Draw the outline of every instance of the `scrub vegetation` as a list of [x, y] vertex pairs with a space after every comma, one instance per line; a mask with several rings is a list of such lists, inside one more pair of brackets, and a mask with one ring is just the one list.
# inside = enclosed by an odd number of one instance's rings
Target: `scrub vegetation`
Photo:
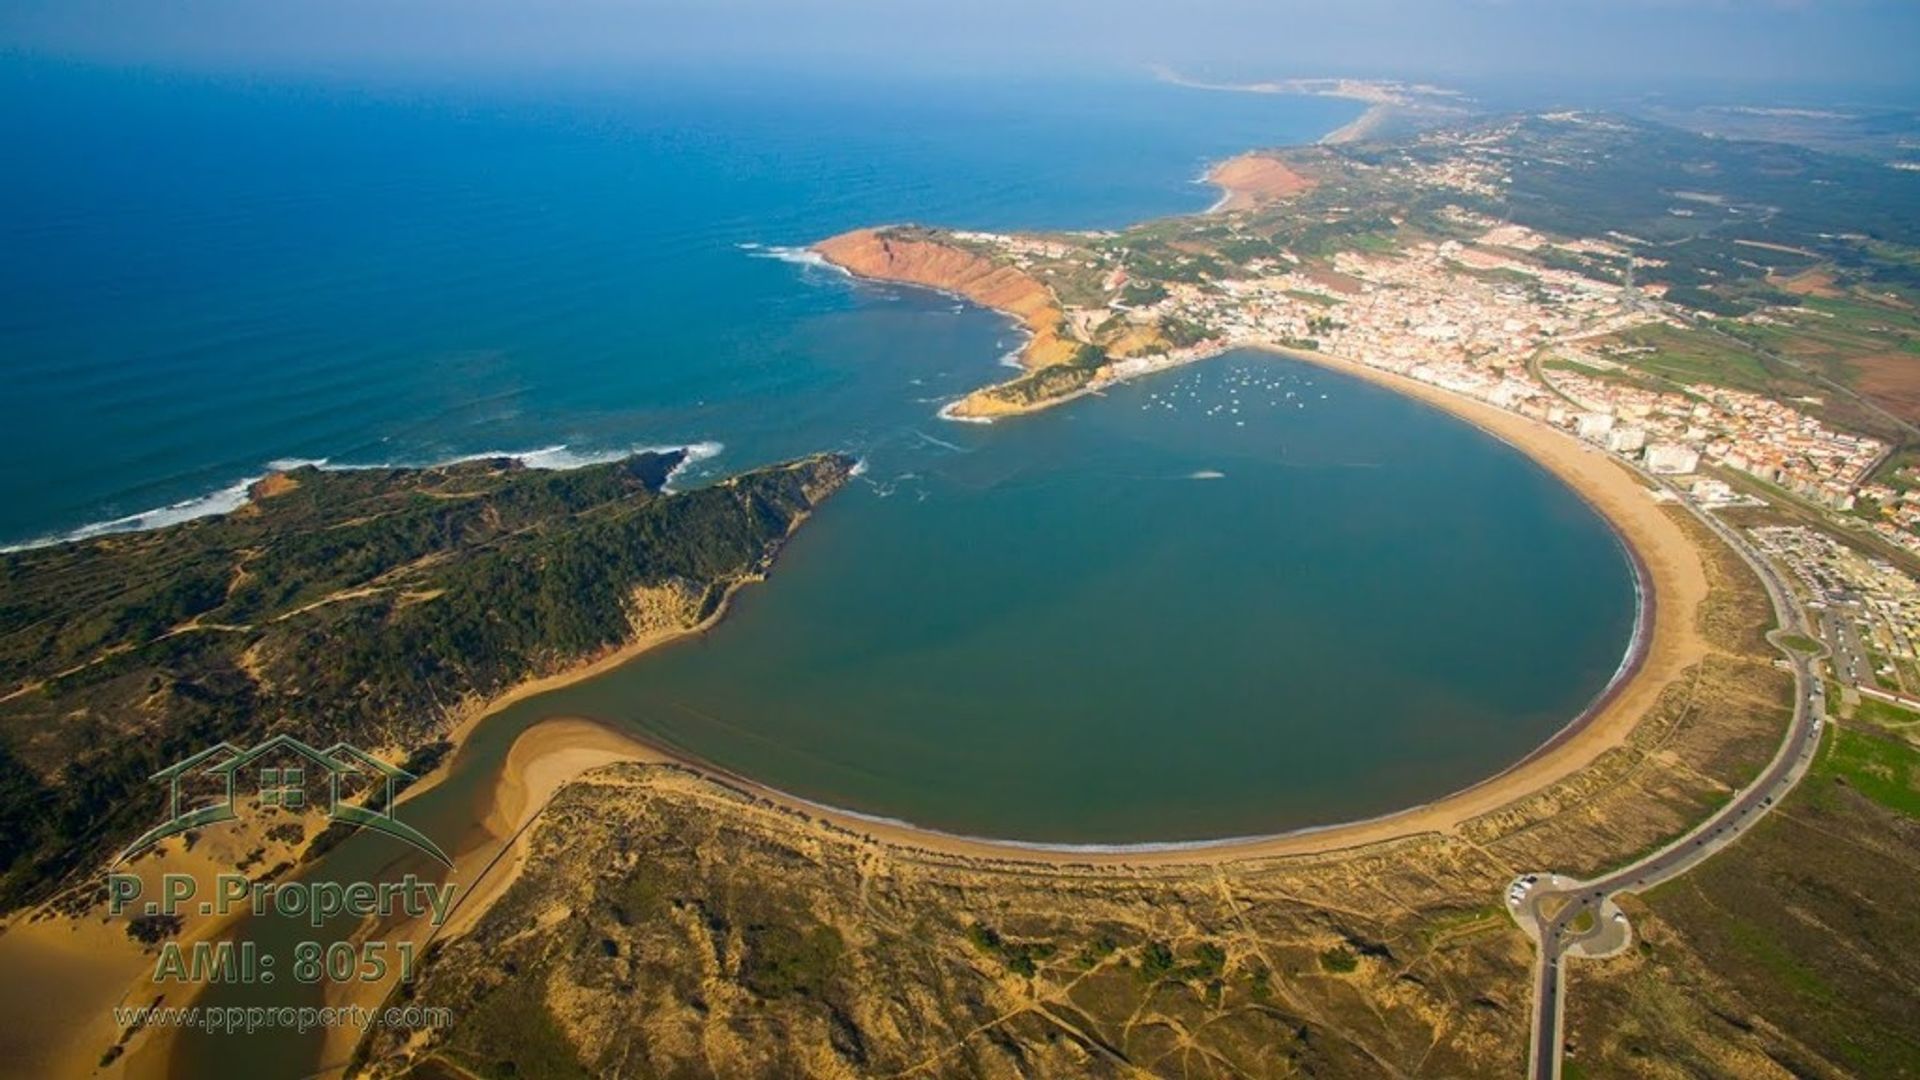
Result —
[[153, 772], [224, 739], [243, 745], [282, 730], [320, 746], [338, 740], [391, 749], [419, 773], [462, 711], [529, 678], [555, 673], [657, 630], [683, 628], [712, 613], [730, 586], [759, 572], [806, 510], [845, 480], [851, 461], [827, 456], [749, 474], [709, 487], [669, 495], [662, 487], [683, 456], [670, 452], [567, 471], [533, 470], [503, 458], [417, 470], [294, 470], [258, 484], [252, 501], [234, 513], [140, 534], [109, 536], [0, 555], [0, 912], [46, 896], [156, 821], [162, 798], [147, 780]]

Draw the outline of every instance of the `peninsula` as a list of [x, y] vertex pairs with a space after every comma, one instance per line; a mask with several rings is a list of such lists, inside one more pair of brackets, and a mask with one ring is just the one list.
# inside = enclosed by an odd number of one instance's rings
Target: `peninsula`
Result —
[[[204, 942], [221, 932], [223, 921], [194, 915], [127, 926], [100, 920], [100, 876], [114, 853], [153, 821], [150, 775], [218, 740], [248, 745], [287, 730], [321, 745], [341, 739], [377, 751], [415, 776], [430, 776], [482, 716], [521, 696], [620, 662], [718, 619], [735, 589], [759, 578], [812, 509], [844, 484], [856, 463], [838, 455], [817, 456], [680, 493], [665, 486], [687, 455], [678, 450], [563, 471], [531, 469], [511, 458], [476, 459], [428, 469], [290, 470], [261, 480], [239, 511], [148, 532], [112, 536], [0, 554], [8, 624], [0, 665], [8, 685], [0, 697], [0, 849], [7, 871], [0, 879], [0, 971], [9, 972], [7, 1057], [48, 1074], [76, 1074], [80, 1062], [117, 1058], [124, 1040], [110, 1007], [152, 981], [151, 944], [163, 938]], [[174, 839], [133, 865], [146, 877], [238, 867], [263, 884], [289, 877], [330, 849], [342, 831], [298, 819], [250, 823]]]
[[1106, 354], [1074, 336], [1051, 289], [1021, 269], [967, 244], [964, 238], [905, 228], [856, 230], [819, 243], [814, 249], [835, 265], [861, 277], [897, 282], [942, 290], [1011, 316], [1028, 336], [1017, 358], [1025, 373], [1019, 380], [969, 396], [944, 412], [955, 419], [985, 419], [1024, 411], [1059, 400], [1085, 384]]

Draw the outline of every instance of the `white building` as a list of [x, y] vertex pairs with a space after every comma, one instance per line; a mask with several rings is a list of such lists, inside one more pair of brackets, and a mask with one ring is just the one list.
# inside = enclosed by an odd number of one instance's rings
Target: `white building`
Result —
[[1580, 415], [1576, 422], [1576, 431], [1579, 437], [1592, 441], [1601, 441], [1613, 428], [1616, 419], [1609, 413], [1589, 412]]
[[1646, 445], [1646, 430], [1636, 427], [1617, 427], [1607, 434], [1605, 445], [1609, 451], [1625, 454], [1630, 454], [1640, 450]]
[[1658, 443], [1646, 447], [1645, 460], [1648, 470], [1656, 474], [1680, 475], [1694, 473], [1698, 467], [1699, 452], [1682, 444]]
[[1691, 491], [1695, 499], [1705, 503], [1725, 503], [1731, 501], [1733, 497], [1732, 489], [1725, 481], [1709, 478], [1700, 478], [1692, 484]]

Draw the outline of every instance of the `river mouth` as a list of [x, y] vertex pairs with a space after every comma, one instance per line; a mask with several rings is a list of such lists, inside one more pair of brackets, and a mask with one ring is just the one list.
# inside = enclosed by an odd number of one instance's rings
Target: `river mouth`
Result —
[[596, 677], [521, 702], [482, 723], [493, 743], [549, 716], [590, 717], [802, 800], [941, 833], [1068, 850], [1183, 845], [1320, 828], [1425, 804], [1484, 780], [1531, 754], [1590, 706], [1620, 673], [1636, 628], [1636, 571], [1610, 526], [1577, 494], [1518, 450], [1453, 416], [1370, 383], [1294, 359], [1240, 351], [1019, 421], [986, 427], [929, 422], [908, 445], [875, 455], [858, 486], [838, 497], [793, 541], [770, 585], [745, 591], [720, 626]]

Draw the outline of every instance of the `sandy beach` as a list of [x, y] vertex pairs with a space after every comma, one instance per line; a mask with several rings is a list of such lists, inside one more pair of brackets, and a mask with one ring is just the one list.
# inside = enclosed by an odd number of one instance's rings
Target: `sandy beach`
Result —
[[1364, 141], [1382, 128], [1391, 117], [1395, 106], [1384, 103], [1376, 103], [1369, 106], [1361, 116], [1322, 137], [1319, 142], [1325, 146]]
[[[410, 786], [404, 798], [409, 799], [429, 791], [443, 781], [470, 733], [491, 716], [527, 699], [589, 679], [620, 667], [649, 651], [671, 642], [702, 633], [716, 626], [727, 614], [740, 588], [765, 580], [762, 576], [754, 576], [730, 583], [710, 615], [691, 626], [664, 628], [640, 635], [625, 645], [584, 663], [550, 675], [524, 681], [501, 694], [469, 706], [449, 730], [446, 737], [453, 748], [436, 767]], [[809, 515], [804, 512], [795, 518], [794, 531], [803, 525]], [[396, 748], [388, 748], [398, 756], [403, 754]]]
[[[120, 1057], [109, 1067], [101, 1067], [102, 1056], [123, 1034], [112, 1009], [152, 1004], [166, 995], [153, 980], [156, 956], [128, 935], [126, 917], [108, 917], [103, 906], [78, 916], [51, 913], [43, 909], [20, 913], [0, 937], [0, 968], [8, 977], [0, 983], [0, 1002], [10, 1022], [0, 1027], [0, 1060], [19, 1068], [23, 1075], [70, 1076], [99, 1072], [109, 1075], [138, 1068], [131, 1057]], [[185, 874], [202, 883], [233, 867], [257, 847], [266, 866], [296, 857], [292, 845], [243, 830], [209, 830], [189, 851], [170, 844], [165, 852], [140, 858], [117, 869], [140, 876], [146, 895], [158, 895], [163, 874]], [[176, 940], [186, 947], [218, 940], [234, 920], [188, 915]]]
[[596, 748], [623, 747], [631, 760], [671, 762], [817, 820], [894, 845], [960, 858], [1072, 865], [1175, 865], [1333, 851], [1448, 829], [1531, 794], [1583, 768], [1624, 739], [1667, 684], [1704, 656], [1707, 647], [1694, 628], [1696, 611], [1706, 595], [1707, 580], [1694, 544], [1629, 470], [1568, 435], [1531, 420], [1418, 382], [1331, 356], [1286, 351], [1289, 355], [1379, 384], [1442, 409], [1507, 442], [1556, 475], [1607, 519], [1641, 562], [1645, 592], [1640, 653], [1595, 706], [1517, 764], [1466, 789], [1434, 801], [1368, 820], [1268, 836], [1188, 843], [1103, 848], [1037, 845], [953, 835], [819, 805], [598, 725], [575, 720], [513, 750], [511, 768], [544, 769], [542, 754], [564, 761], [573, 736]]
[[[426, 918], [392, 923], [379, 928], [383, 941], [415, 941], [423, 952], [434, 940], [458, 935], [470, 928], [516, 882], [526, 861], [532, 826], [557, 792], [592, 769], [619, 762], [664, 762], [669, 759], [644, 744], [604, 725], [561, 717], [536, 724], [516, 738], [486, 800], [489, 811], [457, 853], [448, 879], [461, 885], [455, 904], [445, 924], [435, 928]], [[374, 983], [336, 983], [327, 986], [326, 1005], [377, 1007], [397, 988], [397, 977]], [[363, 1033], [348, 1026], [328, 1028], [320, 1059], [330, 1072], [349, 1060]]]

